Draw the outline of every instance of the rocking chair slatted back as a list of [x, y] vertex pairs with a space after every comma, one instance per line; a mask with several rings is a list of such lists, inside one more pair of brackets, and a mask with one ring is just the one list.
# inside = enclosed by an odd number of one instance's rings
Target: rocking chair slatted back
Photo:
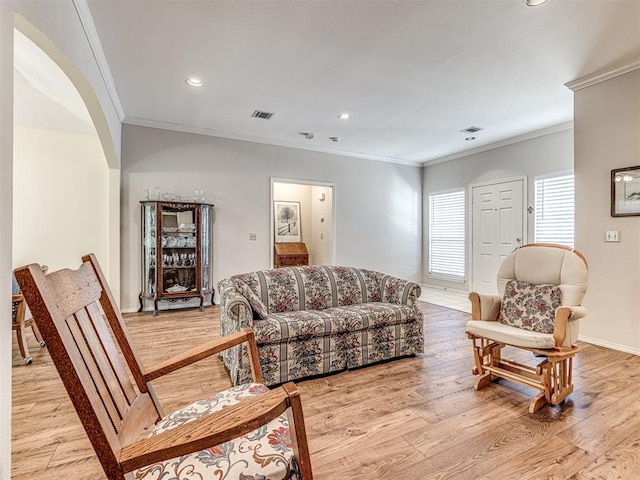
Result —
[[[98, 303], [109, 296], [96, 275], [97, 263], [88, 259], [75, 271], [66, 269], [45, 276], [38, 265], [23, 267], [15, 272], [37, 324], [46, 341], [52, 358], [96, 452], [109, 478], [120, 478], [122, 474], [118, 459], [123, 446], [137, 439], [162, 416], [157, 402], [144, 381], [136, 387], [131, 381], [131, 377], [142, 379], [140, 368], [135, 363], [135, 371], [129, 369], [113, 340], [110, 329]], [[108, 318], [120, 320], [111, 307]], [[119, 329], [122, 335], [121, 325], [117, 324], [114, 332]]]

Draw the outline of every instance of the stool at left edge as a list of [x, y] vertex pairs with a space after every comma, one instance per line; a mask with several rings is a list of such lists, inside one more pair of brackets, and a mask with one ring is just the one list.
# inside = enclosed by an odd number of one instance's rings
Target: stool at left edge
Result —
[[[28, 311], [23, 295], [20, 293], [18, 285], [14, 276], [12, 282], [12, 330], [16, 331], [17, 340], [21, 355], [24, 358], [25, 364], [29, 365], [33, 361], [29, 353], [26, 336], [26, 328], [31, 327], [35, 337], [41, 347], [45, 347], [45, 343], [32, 317], [25, 318]], [[43, 266], [43, 273], [46, 273], [46, 266]]]

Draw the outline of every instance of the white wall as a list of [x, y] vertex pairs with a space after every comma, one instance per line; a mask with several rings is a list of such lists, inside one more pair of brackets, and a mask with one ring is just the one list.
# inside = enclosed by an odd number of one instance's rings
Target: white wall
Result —
[[301, 242], [307, 243], [307, 248], [310, 248], [311, 238], [312, 212], [311, 200], [312, 186], [310, 185], [278, 182], [274, 182], [273, 187], [273, 197], [274, 201], [287, 201], [300, 203], [300, 214]]
[[20, 127], [16, 127], [14, 133], [13, 201], [14, 205], [13, 228], [13, 268], [34, 262], [48, 265], [51, 271], [80, 265], [80, 256], [90, 252], [95, 253], [107, 276], [109, 272], [107, 261], [109, 257], [108, 244], [109, 172], [98, 136]]
[[[425, 167], [423, 173], [423, 206], [425, 230], [423, 244], [423, 283], [465, 291], [469, 289], [471, 275], [470, 268], [470, 243], [467, 244], [466, 279], [463, 283], [440, 280], [428, 277], [428, 206], [430, 193], [458, 188], [465, 188], [467, 197], [470, 195], [469, 185], [503, 179], [527, 176], [527, 191], [528, 201], [524, 208], [534, 205], [534, 178], [539, 176], [573, 169], [573, 130], [569, 129], [453, 160]], [[533, 240], [533, 215], [528, 214], [527, 237], [524, 244]], [[470, 239], [470, 215], [467, 213], [467, 238]]]
[[[0, 226], [0, 297], [0, 317], [5, 320], [11, 317], [10, 309], [12, 237], [11, 230], [12, 219], [13, 135], [13, 1], [0, 1]], [[7, 321], [3, 321], [0, 338], [0, 479], [11, 479], [11, 398], [12, 332]]]
[[[270, 209], [269, 194], [271, 177], [335, 183], [336, 263], [371, 268], [416, 281], [421, 279], [421, 168], [404, 166], [321, 153], [135, 126], [124, 125], [122, 155], [122, 279], [121, 298], [123, 309], [133, 309], [138, 307], [140, 255], [140, 219], [139, 204], [145, 188], [153, 186], [182, 195], [192, 195], [194, 189], [202, 189], [212, 196], [217, 209], [214, 227], [214, 283], [233, 273], [269, 268]], [[257, 241], [249, 241], [249, 232], [257, 233]]]
[[[589, 263], [589, 289], [584, 303], [588, 310], [588, 316], [581, 324], [581, 337], [599, 344], [640, 354], [640, 217], [610, 217], [610, 170], [640, 165], [640, 71], [637, 70], [575, 92], [575, 164], [576, 186], [576, 247], [584, 253]], [[620, 230], [620, 243], [604, 243], [605, 230]]]
[[[312, 185], [311, 202], [312, 219], [311, 230], [310, 252], [311, 263], [317, 265], [331, 265], [333, 262], [332, 255], [333, 229], [333, 192], [332, 187]], [[320, 195], [324, 195], [324, 200], [320, 200]]]

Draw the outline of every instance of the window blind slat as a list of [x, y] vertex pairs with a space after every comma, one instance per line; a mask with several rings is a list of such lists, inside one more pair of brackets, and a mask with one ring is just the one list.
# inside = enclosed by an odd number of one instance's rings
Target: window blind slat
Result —
[[429, 274], [442, 276], [455, 279], [465, 279], [465, 193], [463, 189], [455, 192], [429, 194]]

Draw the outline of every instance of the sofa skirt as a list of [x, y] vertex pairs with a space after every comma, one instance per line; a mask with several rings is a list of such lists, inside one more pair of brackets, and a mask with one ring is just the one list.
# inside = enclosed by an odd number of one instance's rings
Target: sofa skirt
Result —
[[[258, 348], [264, 385], [272, 386], [296, 379], [321, 375], [355, 368], [399, 357], [413, 355], [424, 351], [424, 341], [421, 322], [411, 320], [406, 323], [353, 332], [348, 332], [304, 339], [296, 339], [281, 343], [259, 344]], [[234, 379], [234, 372], [230, 372], [234, 382], [241, 382], [251, 372], [238, 370]]]

